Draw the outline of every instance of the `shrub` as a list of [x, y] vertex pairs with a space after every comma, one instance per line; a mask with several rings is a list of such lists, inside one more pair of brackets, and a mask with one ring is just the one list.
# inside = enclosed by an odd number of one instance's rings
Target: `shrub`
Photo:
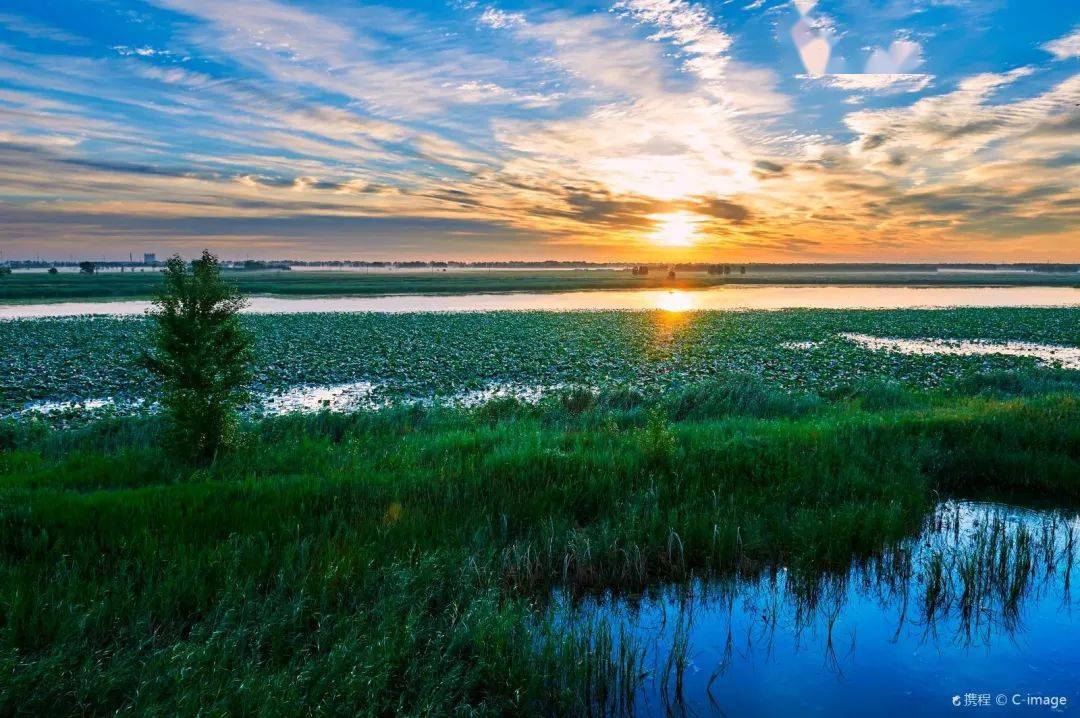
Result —
[[236, 289], [222, 279], [218, 258], [205, 250], [201, 257], [188, 265], [176, 254], [165, 263], [163, 289], [153, 301], [154, 309], [149, 313], [154, 325], [154, 350], [145, 357], [145, 364], [158, 379], [162, 405], [169, 423], [172, 447], [184, 458], [199, 462], [211, 461], [220, 449], [236, 439], [237, 409], [248, 397], [248, 385], [251, 379], [251, 339], [239, 323], [239, 313], [246, 302]]
[[596, 396], [588, 390], [583, 388], [574, 388], [559, 393], [559, 400], [562, 407], [568, 416], [579, 416], [594, 408], [596, 404]]
[[913, 390], [906, 388], [898, 382], [887, 378], [872, 377], [852, 382], [836, 394], [836, 398], [841, 398], [860, 401], [864, 408], [871, 411], [882, 411], [894, 408], [901, 408], [913, 405], [916, 401]]
[[1030, 370], [997, 371], [973, 373], [955, 382], [953, 388], [963, 394], [981, 394], [995, 396], [1031, 396], [1050, 393], [1068, 393], [1080, 390], [1080, 379], [1075, 371], [1060, 369], [1036, 369]]
[[766, 418], [775, 417], [799, 416], [815, 409], [821, 402], [816, 396], [803, 393], [789, 393], [771, 386], [757, 377], [749, 375], [731, 374], [706, 381], [689, 384], [672, 391], [667, 399], [669, 416], [676, 420], [693, 419], [697, 420], [732, 415], [742, 415]]

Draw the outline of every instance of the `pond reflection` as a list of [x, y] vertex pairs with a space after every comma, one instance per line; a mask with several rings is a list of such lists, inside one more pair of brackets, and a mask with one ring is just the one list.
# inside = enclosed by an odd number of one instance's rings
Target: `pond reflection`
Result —
[[949, 501], [938, 505], [920, 534], [838, 573], [811, 574], [780, 568], [755, 577], [664, 589], [638, 597], [558, 598], [575, 628], [610, 629], [612, 650], [622, 680], [615, 712], [640, 715], [677, 714], [753, 716], [792, 715], [943, 715], [955, 712], [951, 697], [987, 693], [994, 702], [999, 694], [1067, 696], [1067, 704], [1079, 700], [1080, 654], [1073, 648], [1080, 637], [1080, 622], [1072, 615], [1071, 586], [1076, 576], [1075, 555], [1080, 528], [1075, 515], [982, 503]]

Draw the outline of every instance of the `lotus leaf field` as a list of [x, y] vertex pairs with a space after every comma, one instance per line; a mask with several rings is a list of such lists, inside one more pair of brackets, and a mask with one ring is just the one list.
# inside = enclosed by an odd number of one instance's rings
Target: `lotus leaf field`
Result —
[[[909, 355], [863, 348], [840, 336], [845, 332], [904, 338], [972, 339], [1080, 346], [1080, 327], [1074, 309], [1008, 309], [891, 310], [873, 311], [792, 310], [777, 312], [649, 312], [354, 314], [251, 315], [243, 318], [256, 340], [256, 392], [281, 392], [292, 387], [372, 382], [372, 399], [386, 403], [431, 398], [449, 398], [496, 387], [583, 387], [594, 391], [625, 387], [648, 395], [727, 375], [749, 376], [778, 390], [839, 397], [870, 381], [886, 381], [914, 388], [947, 388], [984, 383], [1004, 373], [1018, 371], [1075, 387], [1077, 373], [1040, 366], [1034, 358], [1009, 356]], [[0, 346], [4, 346], [4, 361], [0, 367], [0, 415], [8, 415], [36, 401], [139, 400], [153, 395], [151, 378], [138, 364], [149, 326], [143, 318], [92, 317], [0, 321]]]

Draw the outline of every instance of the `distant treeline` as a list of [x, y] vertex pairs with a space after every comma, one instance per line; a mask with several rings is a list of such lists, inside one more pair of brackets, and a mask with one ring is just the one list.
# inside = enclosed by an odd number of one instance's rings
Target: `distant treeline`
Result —
[[99, 269], [111, 269], [133, 267], [161, 266], [162, 262], [155, 261], [150, 263], [132, 260], [117, 261], [85, 260], [59, 261], [33, 260], [12, 260], [1, 263], [13, 269], [40, 269], [70, 267], [74, 268], [89, 264]]
[[[161, 267], [165, 264], [156, 260], [151, 262], [139, 261], [61, 261], [25, 260], [13, 260], [0, 265], [14, 269], [42, 269], [68, 267], [83, 269], [90, 266], [93, 270], [130, 268]], [[244, 260], [242, 261], [228, 261], [222, 262], [222, 266], [228, 269], [251, 270], [265, 270], [269, 269], [288, 270], [296, 263], [279, 261]]]
[[[621, 269], [642, 268], [672, 270], [683, 272], [709, 272], [718, 267], [745, 267], [748, 272], [892, 272], [932, 272], [941, 270], [972, 271], [1025, 271], [1049, 273], [1080, 273], [1080, 263], [1023, 263], [1005, 264], [983, 263], [758, 263], [744, 262], [724, 263], [696, 262], [690, 263], [644, 262], [601, 262], [549, 260], [541, 261], [446, 261], [439, 260], [381, 261], [351, 260], [284, 260], [253, 260], [223, 261], [222, 266], [227, 269], [252, 270], [287, 270], [293, 267], [363, 268], [386, 269], [597, 269]], [[51, 267], [77, 267], [86, 262], [72, 261], [53, 261], [35, 260], [6, 261], [2, 265], [15, 269], [43, 269]], [[160, 266], [161, 262], [147, 263], [136, 261], [93, 261], [96, 269]]]
[[528, 269], [556, 268], [563, 269], [587, 269], [648, 267], [652, 269], [674, 269], [678, 271], [695, 271], [706, 272], [719, 266], [744, 267], [758, 271], [873, 271], [890, 272], [905, 271], [922, 272], [944, 270], [1080, 272], [1080, 264], [1019, 263], [1013, 264], [946, 263], [762, 263], [740, 262], [718, 264], [709, 262], [678, 263], [656, 262], [602, 262], [546, 260], [542, 261], [391, 261], [335, 260], [309, 261], [295, 260], [283, 260], [274, 263], [298, 266], [423, 269], [421, 268]]

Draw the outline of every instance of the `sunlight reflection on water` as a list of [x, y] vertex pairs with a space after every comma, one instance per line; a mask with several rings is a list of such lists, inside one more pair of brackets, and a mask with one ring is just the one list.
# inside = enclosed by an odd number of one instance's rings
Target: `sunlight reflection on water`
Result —
[[[759, 286], [738, 285], [692, 290], [651, 289], [647, 290], [594, 290], [569, 292], [444, 295], [400, 295], [361, 297], [282, 297], [258, 296], [249, 298], [247, 313], [370, 312], [541, 311], [620, 310], [665, 310], [671, 312], [699, 310], [775, 310], [792, 308], [859, 309], [1036, 306], [1080, 306], [1080, 289], [1067, 287]], [[0, 305], [0, 319], [73, 316], [89, 314], [136, 315], [143, 313], [150, 305], [144, 301], [97, 301], [42, 304]]]

